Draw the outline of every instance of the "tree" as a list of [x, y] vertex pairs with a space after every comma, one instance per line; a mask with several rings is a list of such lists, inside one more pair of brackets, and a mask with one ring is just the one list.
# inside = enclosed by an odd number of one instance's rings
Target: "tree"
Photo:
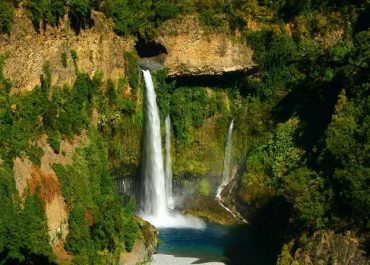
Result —
[[13, 19], [13, 9], [11, 5], [5, 0], [0, 0], [0, 33], [10, 33]]
[[69, 0], [68, 3], [70, 10], [69, 14], [72, 26], [78, 35], [81, 29], [84, 29], [87, 25], [90, 19], [91, 8], [90, 4], [90, 0]]

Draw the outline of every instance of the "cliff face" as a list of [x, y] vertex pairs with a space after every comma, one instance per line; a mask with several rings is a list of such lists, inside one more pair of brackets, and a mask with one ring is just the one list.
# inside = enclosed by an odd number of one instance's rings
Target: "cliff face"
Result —
[[164, 64], [169, 70], [169, 76], [194, 75], [217, 75], [225, 73], [246, 70], [252, 68], [255, 64], [252, 59], [253, 51], [247, 46], [232, 40], [229, 36], [224, 33], [216, 32], [210, 32], [205, 29], [196, 18], [190, 17], [186, 17], [179, 20], [167, 21], [159, 30], [159, 36], [156, 40], [166, 48], [168, 55], [165, 57]]
[[299, 264], [304, 265], [328, 264], [347, 265], [364, 265], [369, 264], [369, 260], [366, 259], [364, 251], [360, 249], [360, 244], [359, 240], [349, 234], [346, 235], [336, 234], [332, 231], [325, 232], [319, 232], [314, 234], [307, 245], [304, 249], [298, 249], [293, 258], [298, 261]]
[[16, 186], [19, 195], [22, 200], [25, 198], [28, 184], [32, 193], [38, 193], [41, 198], [45, 203], [45, 213], [48, 227], [49, 241], [57, 258], [58, 263], [63, 263], [71, 261], [71, 257], [64, 249], [64, 244], [69, 231], [68, 226], [68, 214], [67, 207], [64, 196], [61, 190], [59, 179], [52, 167], [54, 163], [65, 165], [70, 165], [74, 163], [72, 157], [77, 147], [81, 147], [82, 143], [87, 141], [86, 131], [80, 135], [75, 137], [72, 141], [64, 141], [61, 145], [61, 150], [60, 154], [56, 154], [48, 143], [46, 134], [38, 141], [37, 145], [43, 150], [44, 154], [41, 159], [39, 166], [35, 165], [26, 157], [22, 159], [18, 157], [14, 160], [14, 164], [13, 168]]
[[[45, 30], [41, 29], [40, 33], [36, 32], [31, 21], [27, 18], [23, 9], [18, 9], [15, 13], [13, 30], [10, 36], [6, 35], [0, 35], [0, 53], [7, 55], [4, 70], [4, 75], [11, 80], [13, 85], [12, 92], [28, 91], [40, 84], [45, 63], [49, 62], [52, 79], [52, 84], [61, 86], [65, 84], [71, 85], [76, 79], [75, 71], [87, 73], [91, 76], [98, 71], [102, 72], [105, 80], [110, 79], [116, 82], [124, 73], [125, 63], [123, 53], [134, 49], [134, 42], [132, 38], [117, 36], [113, 31], [113, 24], [111, 20], [105, 18], [103, 14], [96, 12], [92, 12], [93, 27], [81, 31], [77, 36], [70, 26], [67, 14], [57, 27], [46, 26]], [[256, 65], [252, 59], [253, 51], [247, 46], [232, 40], [227, 34], [218, 32], [211, 32], [201, 25], [197, 19], [192, 17], [185, 17], [181, 19], [168, 21], [160, 29], [156, 41], [166, 48], [167, 54], [161, 58], [160, 64], [168, 68], [170, 76], [193, 75], [216, 75], [231, 72], [248, 70]], [[77, 52], [76, 66], [72, 58], [71, 52]], [[66, 56], [67, 62], [63, 64], [62, 56]]]
[[[61, 21], [59, 27], [51, 27], [47, 26], [45, 30], [39, 33], [35, 31], [31, 21], [26, 17], [24, 10], [20, 9], [16, 11], [13, 30], [10, 36], [6, 35], [0, 35], [0, 53], [7, 55], [4, 71], [4, 75], [11, 80], [13, 85], [12, 92], [20, 92], [24, 90], [31, 90], [35, 86], [40, 84], [40, 80], [43, 70], [43, 65], [48, 61], [50, 65], [50, 70], [52, 74], [52, 85], [72, 84], [76, 77], [76, 68], [72, 59], [71, 51], [77, 52], [77, 69], [81, 72], [87, 73], [91, 76], [97, 71], [101, 71], [104, 75], [104, 79], [118, 80], [119, 76], [124, 74], [124, 51], [133, 49], [133, 41], [128, 38], [119, 37], [112, 31], [112, 21], [105, 19], [103, 15], [97, 12], [92, 12], [92, 19], [95, 25], [89, 29], [83, 30], [77, 36], [70, 26], [67, 16]], [[62, 57], [63, 52], [67, 57], [67, 66], [62, 65]]]
[[285, 245], [277, 263], [279, 265], [323, 265], [335, 264], [338, 265], [365, 265], [369, 264], [369, 261], [361, 247], [360, 241], [349, 232], [344, 234], [337, 234], [333, 231], [320, 231], [311, 236], [303, 247], [298, 247], [293, 256], [288, 253], [289, 249], [294, 245], [292, 241], [289, 246]]

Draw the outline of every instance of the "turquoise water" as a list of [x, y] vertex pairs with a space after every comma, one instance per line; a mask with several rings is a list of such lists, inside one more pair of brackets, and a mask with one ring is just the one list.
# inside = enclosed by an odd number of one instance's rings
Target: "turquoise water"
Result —
[[249, 225], [232, 226], [212, 225], [207, 225], [207, 228], [203, 230], [191, 229], [179, 229], [173, 228], [159, 229], [160, 242], [157, 252], [161, 254], [168, 254], [180, 257], [193, 257], [198, 258], [197, 264], [220, 261], [230, 265], [268, 265], [276, 264], [276, 258], [278, 250], [272, 240], [267, 237], [261, 232]]

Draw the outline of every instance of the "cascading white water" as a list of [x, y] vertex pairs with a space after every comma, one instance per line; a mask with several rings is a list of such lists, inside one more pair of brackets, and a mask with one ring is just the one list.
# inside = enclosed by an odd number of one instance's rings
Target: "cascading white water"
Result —
[[160, 120], [152, 78], [149, 70], [143, 70], [143, 73], [146, 86], [145, 101], [146, 101], [145, 108], [145, 127], [143, 171], [144, 183], [144, 201], [143, 208], [144, 214], [151, 216], [162, 216], [167, 214], [166, 197], [165, 183], [163, 163], [161, 138], [160, 129]]
[[[231, 168], [231, 164], [232, 140], [234, 124], [234, 120], [232, 120], [229, 126], [227, 138], [225, 147], [224, 162], [223, 168], [222, 179], [221, 183], [218, 188], [216, 192], [216, 199], [223, 208], [231, 214], [234, 218], [239, 220], [243, 222], [243, 223], [247, 223], [247, 221], [243, 218], [239, 212], [235, 211], [233, 211], [226, 206], [223, 201], [221, 195], [224, 188], [229, 184], [232, 179], [230, 178]], [[231, 193], [231, 188], [230, 191]]]
[[224, 188], [229, 182], [230, 173], [231, 167], [231, 161], [232, 141], [232, 137], [234, 125], [234, 120], [232, 120], [229, 127], [228, 132], [227, 139], [225, 147], [224, 163], [223, 167], [222, 180], [220, 185], [217, 190], [216, 195], [217, 199], [221, 199], [221, 193]]
[[[197, 218], [189, 216], [184, 216], [175, 212], [169, 212], [167, 201], [168, 196], [167, 189], [171, 189], [171, 198], [172, 196], [172, 182], [166, 185], [162, 149], [159, 114], [154, 87], [150, 71], [148, 70], [142, 70], [146, 86], [145, 101], [145, 120], [144, 141], [143, 164], [143, 202], [141, 216], [148, 221], [157, 227], [180, 227], [205, 228], [204, 222]], [[170, 149], [167, 154], [170, 156]]]
[[165, 160], [165, 175], [166, 179], [165, 183], [166, 191], [166, 195], [167, 207], [170, 209], [174, 209], [174, 202], [172, 194], [172, 176], [171, 145], [171, 121], [169, 115], [166, 117], [165, 124], [165, 149], [166, 153]]

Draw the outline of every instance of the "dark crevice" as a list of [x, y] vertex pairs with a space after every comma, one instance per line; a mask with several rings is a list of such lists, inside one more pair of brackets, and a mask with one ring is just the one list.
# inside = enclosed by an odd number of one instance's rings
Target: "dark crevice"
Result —
[[171, 82], [175, 82], [177, 87], [207, 87], [222, 88], [226, 87], [237, 86], [244, 83], [246, 77], [250, 74], [246, 71], [233, 71], [235, 72], [230, 72], [219, 75], [186, 75], [180, 76], [168, 77], [166, 81]]
[[90, 14], [86, 17], [81, 16], [81, 15], [70, 12], [69, 15], [70, 21], [70, 25], [71, 27], [74, 31], [76, 35], [79, 35], [81, 31], [86, 29], [91, 28], [94, 26], [94, 21], [95, 20], [91, 19]]
[[167, 54], [167, 50], [166, 49], [163, 45], [159, 43], [154, 41], [150, 41], [148, 42], [144, 40], [140, 39], [139, 39], [135, 45], [135, 48], [140, 58], [148, 57], [152, 57], [157, 56], [163, 54]]

